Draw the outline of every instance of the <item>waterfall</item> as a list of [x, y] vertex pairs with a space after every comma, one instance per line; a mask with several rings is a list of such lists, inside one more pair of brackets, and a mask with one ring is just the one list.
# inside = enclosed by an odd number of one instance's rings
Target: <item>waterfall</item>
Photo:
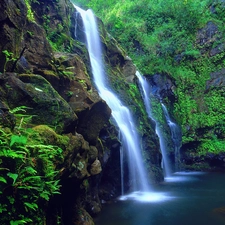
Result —
[[171, 136], [173, 143], [174, 147], [175, 159], [175, 171], [179, 171], [180, 169], [180, 148], [182, 141], [181, 129], [180, 128], [177, 124], [173, 122], [170, 116], [166, 107], [162, 102], [161, 104], [163, 109], [164, 115], [165, 113], [166, 120], [171, 132]]
[[[129, 176], [131, 184], [131, 191], [149, 191], [149, 185], [147, 179], [147, 174], [145, 170], [143, 160], [141, 155], [140, 142], [133, 119], [131, 113], [128, 108], [124, 106], [120, 100], [113, 91], [112, 91], [107, 83], [106, 78], [107, 76], [105, 72], [104, 67], [100, 38], [95, 17], [90, 9], [85, 11], [75, 5], [74, 6], [80, 14], [82, 18], [84, 26], [88, 51], [89, 53], [92, 71], [94, 82], [102, 99], [105, 100], [108, 105], [112, 111], [112, 116], [116, 123], [119, 128], [121, 134], [122, 148], [121, 150], [124, 157], [127, 156], [128, 163], [129, 169]], [[120, 166], [123, 168], [123, 165]]]
[[165, 177], [167, 177], [171, 175], [171, 170], [167, 154], [166, 144], [165, 140], [163, 136], [163, 132], [161, 128], [160, 129], [160, 124], [157, 120], [153, 115], [151, 105], [150, 95], [151, 91], [150, 86], [145, 78], [144, 78], [137, 70], [136, 75], [138, 78], [142, 91], [142, 95], [145, 105], [147, 113], [150, 119], [151, 119], [155, 122], [156, 126], [155, 131], [159, 139], [160, 147], [163, 158], [162, 164], [163, 170], [164, 168]]

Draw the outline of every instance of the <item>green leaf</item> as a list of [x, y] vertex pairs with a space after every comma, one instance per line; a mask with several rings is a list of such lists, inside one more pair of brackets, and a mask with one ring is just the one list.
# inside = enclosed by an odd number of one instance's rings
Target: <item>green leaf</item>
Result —
[[32, 222], [32, 220], [28, 218], [25, 219], [13, 221], [10, 221], [10, 225], [20, 225], [27, 224], [27, 222]]
[[5, 212], [3, 211], [7, 211], [7, 205], [5, 204], [1, 204], [0, 202], [0, 213]]
[[12, 114], [20, 112], [26, 112], [26, 109], [32, 109], [32, 108], [25, 106], [20, 106], [18, 107], [17, 107], [9, 111], [12, 113]]
[[18, 177], [18, 174], [13, 173], [9, 172], [8, 171], [7, 176], [13, 179], [13, 183], [14, 185]]
[[4, 53], [6, 57], [10, 57], [11, 55], [9, 51], [7, 50], [3, 50], [2, 53]]
[[7, 197], [11, 205], [14, 204], [15, 200], [13, 197], [9, 196]]
[[14, 151], [10, 149], [2, 149], [4, 150], [0, 151], [0, 157], [16, 158], [19, 159], [20, 157], [20, 159], [24, 158], [24, 154], [26, 154], [25, 152], [19, 151]]
[[34, 210], [35, 212], [38, 208], [38, 205], [35, 203], [24, 202], [24, 205], [30, 209]]
[[36, 175], [37, 173], [37, 171], [33, 168], [30, 166], [28, 166], [26, 167], [20, 171], [21, 174], [28, 173], [32, 175]]
[[2, 177], [0, 177], [0, 182], [7, 183], [6, 179]]
[[41, 195], [39, 196], [47, 201], [49, 201], [49, 199], [50, 193], [48, 191], [44, 191], [40, 194]]
[[[28, 182], [26, 181], [30, 182], [29, 181], [33, 182], [33, 181], [37, 182], [41, 180], [41, 176], [28, 176], [30, 177], [25, 177], [23, 180], [23, 182]], [[37, 183], [37, 186], [41, 185]]]
[[14, 145], [16, 143], [24, 145], [27, 143], [27, 138], [24, 136], [12, 135], [11, 138], [10, 147]]
[[28, 223], [24, 220], [18, 220], [16, 221], [10, 221], [10, 225], [20, 225]]

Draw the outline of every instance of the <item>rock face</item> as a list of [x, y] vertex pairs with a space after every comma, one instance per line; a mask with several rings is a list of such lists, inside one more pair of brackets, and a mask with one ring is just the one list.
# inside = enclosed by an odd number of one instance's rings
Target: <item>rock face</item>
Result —
[[225, 85], [225, 68], [223, 68], [219, 71], [213, 72], [210, 74], [210, 80], [207, 81], [206, 85], [206, 89], [212, 88], [215, 87], [224, 87]]
[[[0, 94], [0, 128], [10, 128], [13, 133], [15, 126], [22, 126], [26, 129], [31, 127], [39, 136], [29, 136], [35, 143], [40, 140], [47, 145], [56, 145], [63, 149], [64, 163], [59, 163], [55, 166], [60, 169], [62, 189], [62, 197], [54, 198], [49, 202], [47, 217], [47, 225], [58, 224], [57, 217], [61, 217], [64, 224], [94, 224], [90, 215], [94, 215], [101, 210], [101, 205], [99, 195], [106, 200], [110, 200], [120, 194], [120, 175], [119, 154], [120, 144], [117, 138], [118, 133], [115, 127], [110, 123], [111, 111], [107, 104], [100, 98], [91, 80], [90, 65], [87, 51], [83, 43], [83, 35], [78, 28], [76, 36], [72, 27], [75, 21], [74, 10], [68, 0], [45, 0], [33, 1], [17, 0], [13, 1], [4, 0], [0, 2]], [[134, 86], [136, 69], [131, 60], [117, 44], [115, 40], [107, 34], [101, 21], [99, 20], [105, 60], [109, 70], [110, 80], [114, 81], [115, 88], [119, 79], [122, 89], [118, 88], [118, 92], [127, 102], [130, 108], [135, 108], [138, 115], [139, 124], [143, 124], [143, 112], [140, 108], [141, 96], [137, 94], [131, 98], [126, 90]], [[149, 172], [153, 178], [157, 176], [158, 180], [162, 179], [162, 172], [160, 168], [161, 155], [159, 151], [158, 141], [154, 133], [153, 125], [141, 125], [141, 141], [145, 144], [148, 157], [146, 161], [154, 164]], [[20, 121], [16, 121], [13, 109], [22, 109], [23, 114]], [[23, 126], [23, 118], [30, 118]], [[152, 148], [154, 153], [149, 153]], [[74, 41], [75, 35], [78, 40]], [[157, 175], [153, 174], [157, 170]]]
[[174, 86], [175, 81], [167, 75], [165, 74], [154, 74], [153, 76], [149, 76], [148, 80], [152, 88], [152, 93], [160, 99], [169, 98], [171, 102], [174, 102], [175, 98], [173, 91], [175, 88], [175, 84]]
[[34, 19], [30, 14], [30, 18], [28, 15], [29, 10], [26, 5], [25, 1], [5, 1], [5, 0], [1, 2], [0, 9], [2, 13], [1, 18], [1, 31], [0, 36], [1, 40], [5, 40], [1, 44], [1, 49], [0, 47], [1, 54], [5, 49], [12, 54], [11, 59], [7, 60], [2, 53], [0, 59], [0, 71], [6, 70], [9, 71], [13, 71], [15, 68], [15, 59], [18, 63], [17, 66], [23, 70], [36, 71], [40, 69], [49, 67], [50, 62], [52, 58], [52, 50], [47, 40], [46, 41], [45, 31], [39, 24], [35, 23]]
[[55, 127], [57, 132], [62, 133], [62, 132], [66, 133], [74, 131], [77, 119], [77, 116], [69, 105], [54, 89], [49, 82], [39, 75], [29, 74], [24, 74], [6, 73], [1, 75], [0, 74], [1, 90], [0, 97], [5, 104], [11, 109], [22, 106], [26, 106], [27, 108], [28, 114], [32, 115], [32, 124], [47, 124]]
[[[224, 45], [225, 44], [220, 42], [222, 35], [219, 31], [219, 29], [217, 25], [211, 21], [209, 21], [204, 28], [203, 28], [199, 30], [197, 35], [197, 39], [196, 43], [200, 45], [202, 47], [201, 50], [201, 54], [203, 54], [209, 51], [209, 55], [210, 57], [214, 56], [223, 52], [225, 47]], [[214, 45], [217, 41], [219, 44]]]
[[[183, 163], [184, 168], [196, 170], [220, 170], [224, 171], [225, 167], [224, 160], [224, 128], [223, 130], [224, 100], [225, 70], [223, 65], [224, 55], [224, 46], [225, 42], [221, 31], [218, 25], [212, 21], [208, 21], [204, 27], [198, 30], [196, 38], [196, 42], [200, 51], [202, 56], [207, 56], [206, 58], [210, 61], [211, 65], [203, 87], [199, 94], [193, 97], [197, 99], [198, 109], [191, 112], [194, 114], [198, 114], [200, 119], [198, 121], [197, 128], [187, 125], [183, 130], [188, 133], [188, 137], [181, 149], [181, 160]], [[212, 14], [216, 13], [215, 9], [220, 5], [220, 2], [216, 2], [211, 8]], [[206, 122], [203, 118], [208, 116], [209, 118]], [[221, 5], [224, 8], [223, 2]]]

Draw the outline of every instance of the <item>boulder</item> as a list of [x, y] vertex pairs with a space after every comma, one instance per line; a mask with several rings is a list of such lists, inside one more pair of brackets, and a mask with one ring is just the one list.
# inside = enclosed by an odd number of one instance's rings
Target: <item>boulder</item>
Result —
[[91, 175], [95, 175], [99, 174], [102, 170], [101, 164], [99, 160], [97, 158], [91, 165], [90, 171]]
[[23, 74], [7, 73], [0, 75], [0, 81], [1, 85], [0, 98], [10, 109], [17, 107], [26, 106], [28, 111], [24, 113], [32, 116], [32, 124], [47, 124], [54, 127], [58, 133], [74, 131], [77, 121], [77, 117], [70, 106], [56, 91], [46, 79], [39, 75], [35, 74]]
[[96, 145], [98, 137], [100, 132], [104, 126], [108, 121], [111, 115], [111, 110], [105, 102], [106, 101], [100, 100], [92, 105], [91, 108], [90, 108], [83, 112], [78, 115], [79, 116], [79, 120], [77, 128], [77, 132], [83, 135], [85, 139], [86, 140], [92, 145]]

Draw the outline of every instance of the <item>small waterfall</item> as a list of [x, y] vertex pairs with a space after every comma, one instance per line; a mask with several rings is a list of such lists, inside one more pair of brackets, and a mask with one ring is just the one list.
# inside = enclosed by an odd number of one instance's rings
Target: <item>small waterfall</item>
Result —
[[175, 161], [175, 171], [179, 171], [180, 169], [180, 149], [182, 141], [181, 129], [180, 128], [177, 124], [173, 122], [170, 116], [166, 107], [163, 103], [161, 103], [166, 120], [171, 132], [171, 137], [174, 145]]
[[[74, 5], [76, 9], [80, 14], [82, 18], [84, 26], [86, 36], [87, 46], [89, 53], [94, 81], [100, 95], [102, 99], [104, 99], [112, 111], [112, 116], [120, 130], [121, 134], [122, 148], [121, 160], [123, 160], [123, 156], [127, 156], [129, 169], [129, 177], [131, 181], [131, 191], [149, 191], [149, 185], [147, 179], [147, 174], [144, 167], [143, 160], [141, 155], [140, 142], [132, 116], [128, 108], [123, 105], [116, 95], [112, 92], [107, 84], [106, 79], [107, 76], [105, 72], [102, 57], [101, 44], [96, 22], [95, 17], [90, 9], [85, 11], [78, 7]], [[123, 168], [123, 165], [120, 166]]]
[[164, 170], [165, 176], [166, 177], [170, 176], [171, 174], [171, 169], [170, 167], [168, 158], [167, 153], [166, 145], [165, 141], [163, 137], [163, 133], [161, 127], [160, 129], [160, 124], [154, 117], [152, 112], [150, 96], [151, 90], [150, 91], [150, 86], [144, 77], [143, 77], [137, 70], [136, 75], [138, 78], [140, 85], [142, 89], [142, 94], [146, 109], [148, 115], [150, 119], [151, 119], [155, 122], [156, 126], [155, 131], [159, 139], [160, 147], [163, 158], [162, 166]]

